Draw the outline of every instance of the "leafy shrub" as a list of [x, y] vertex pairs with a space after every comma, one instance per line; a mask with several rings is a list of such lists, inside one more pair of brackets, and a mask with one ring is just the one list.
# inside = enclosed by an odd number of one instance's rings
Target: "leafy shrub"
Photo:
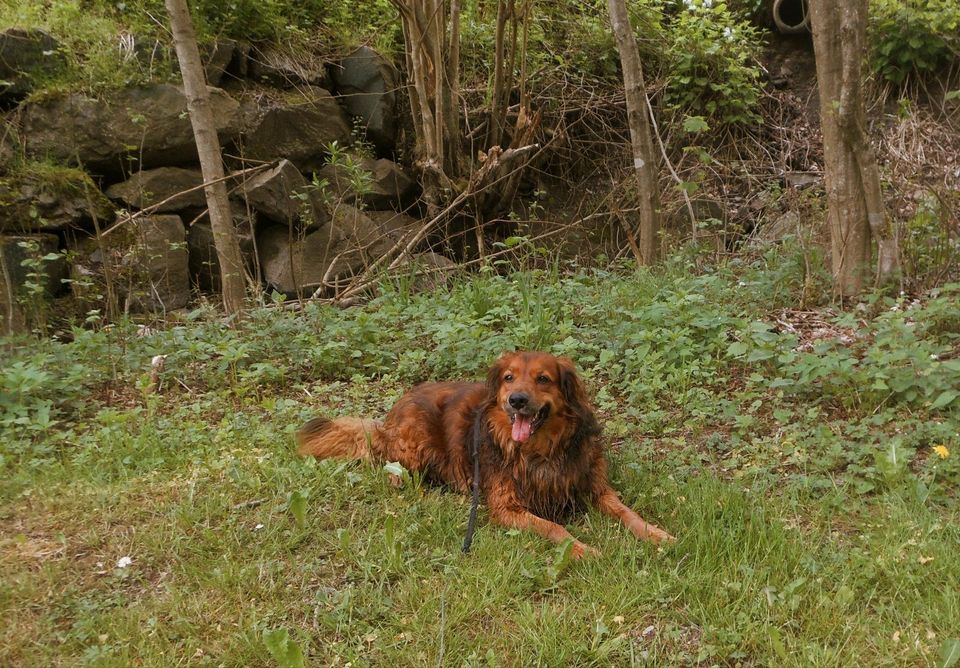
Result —
[[955, 61], [960, 53], [960, 5], [954, 0], [872, 0], [870, 7], [870, 37], [874, 67], [884, 79], [898, 84], [903, 82], [911, 75], [927, 75], [933, 73], [950, 62]]
[[672, 19], [667, 32], [670, 40], [666, 60], [668, 79], [666, 94], [667, 105], [675, 110], [692, 115], [702, 115], [718, 125], [742, 125], [759, 121], [756, 108], [760, 93], [759, 72], [756, 59], [762, 40], [758, 30], [745, 21], [735, 19], [725, 3], [711, 0], [684, 0], [684, 6]]
[[[901, 250], [903, 275], [912, 287], [919, 289], [929, 288], [942, 282], [960, 263], [960, 239], [950, 224], [952, 213], [949, 199], [930, 194], [921, 199], [913, 216], [904, 223], [901, 233], [902, 245]], [[960, 203], [960, 196], [952, 198]]]

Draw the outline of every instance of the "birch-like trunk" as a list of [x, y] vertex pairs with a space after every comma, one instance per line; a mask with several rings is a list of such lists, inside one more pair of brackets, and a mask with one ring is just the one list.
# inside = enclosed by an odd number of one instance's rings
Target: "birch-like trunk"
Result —
[[625, 0], [607, 0], [612, 28], [617, 44], [622, 66], [633, 159], [639, 194], [638, 210], [640, 222], [637, 243], [641, 262], [648, 265], [656, 261], [659, 242], [658, 237], [660, 226], [660, 208], [658, 178], [658, 166], [647, 109], [645, 86], [639, 52], [627, 11]]
[[215, 123], [209, 101], [204, 72], [186, 0], [165, 0], [184, 86], [185, 94], [204, 181], [209, 184], [204, 188], [221, 275], [222, 297], [226, 313], [237, 316], [243, 312], [245, 296], [245, 280], [243, 262], [238, 238], [233, 225], [224, 174], [224, 170]]

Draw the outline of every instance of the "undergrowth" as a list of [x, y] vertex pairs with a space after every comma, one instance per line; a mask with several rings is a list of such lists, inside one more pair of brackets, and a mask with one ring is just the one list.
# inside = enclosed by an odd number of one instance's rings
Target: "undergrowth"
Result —
[[[960, 469], [957, 285], [912, 301], [878, 296], [851, 311], [795, 309], [803, 267], [785, 248], [757, 260], [693, 271], [681, 257], [654, 271], [584, 269], [560, 264], [519, 271], [494, 266], [428, 294], [412, 293], [406, 280], [386, 282], [371, 303], [346, 310], [309, 303], [302, 313], [265, 305], [234, 329], [203, 307], [168, 327], [152, 330], [128, 321], [99, 330], [74, 329], [71, 342], [6, 340], [0, 380], [0, 563], [6, 573], [0, 595], [0, 663], [7, 665], [299, 665], [422, 665], [837, 665], [934, 664], [953, 651], [960, 615], [954, 592], [959, 580], [956, 494]], [[378, 468], [345, 462], [299, 461], [292, 454], [292, 431], [315, 414], [380, 417], [412, 383], [430, 379], [479, 378], [500, 351], [540, 348], [575, 358], [595, 400], [611, 452], [613, 481], [628, 503], [681, 538], [675, 548], [652, 550], [594, 512], [576, 520], [570, 531], [600, 548], [602, 556], [579, 564], [533, 535], [491, 527], [482, 516], [472, 556], [459, 556], [467, 499], [411, 478], [397, 491]], [[152, 377], [151, 359], [166, 354], [162, 372]]]

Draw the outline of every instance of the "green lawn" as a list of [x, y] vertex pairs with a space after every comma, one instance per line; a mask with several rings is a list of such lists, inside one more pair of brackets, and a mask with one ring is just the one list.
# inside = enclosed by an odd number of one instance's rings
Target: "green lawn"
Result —
[[[960, 532], [956, 487], [960, 481], [957, 386], [956, 292], [946, 291], [915, 304], [879, 299], [865, 312], [817, 312], [826, 334], [796, 324], [793, 333], [775, 323], [791, 318], [794, 274], [772, 272], [770, 261], [693, 276], [674, 265], [654, 274], [554, 270], [477, 278], [430, 297], [411, 295], [395, 285], [368, 306], [344, 310], [314, 306], [299, 314], [265, 306], [232, 331], [206, 310], [142, 337], [131, 324], [77, 335], [70, 345], [44, 341], [6, 351], [0, 378], [0, 570], [0, 666], [279, 666], [263, 639], [285, 629], [310, 666], [495, 666], [668, 665], [821, 666], [948, 665], [960, 655]], [[560, 549], [535, 536], [489, 526], [482, 511], [472, 554], [459, 553], [468, 511], [467, 498], [411, 480], [395, 490], [381, 469], [354, 463], [302, 461], [293, 456], [292, 432], [302, 420], [317, 413], [381, 416], [405, 388], [425, 378], [480, 377], [497, 351], [517, 346], [546, 349], [577, 357], [604, 422], [615, 485], [634, 508], [679, 537], [665, 549], [640, 543], [610, 519], [591, 512], [570, 526], [571, 533], [600, 549], [601, 556], [570, 564]], [[159, 353], [169, 354], [160, 392], [147, 394], [149, 359]]]

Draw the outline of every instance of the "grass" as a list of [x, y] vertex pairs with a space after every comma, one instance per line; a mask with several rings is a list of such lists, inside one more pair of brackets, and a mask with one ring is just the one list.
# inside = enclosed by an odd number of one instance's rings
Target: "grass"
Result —
[[[266, 306], [234, 331], [202, 308], [174, 325], [138, 337], [134, 324], [74, 333], [72, 344], [38, 341], [9, 350], [0, 377], [0, 569], [0, 666], [278, 666], [264, 639], [284, 629], [312, 666], [715, 665], [769, 666], [940, 665], [960, 627], [957, 485], [960, 480], [957, 403], [934, 406], [953, 378], [949, 366], [922, 367], [928, 394], [908, 387], [851, 396], [871, 367], [893, 384], [919, 363], [884, 338], [901, 316], [920, 323], [909, 346], [946, 365], [957, 339], [943, 323], [956, 299], [948, 291], [915, 304], [881, 299], [862, 319], [863, 343], [848, 345], [852, 366], [821, 340], [812, 355], [834, 370], [830, 378], [806, 379], [812, 360], [786, 355], [804, 344], [783, 336], [756, 339], [790, 305], [796, 280], [788, 255], [694, 275], [678, 261], [653, 274], [567, 270], [476, 275], [434, 295], [413, 295], [395, 285], [368, 306], [345, 310], [311, 307], [300, 315]], [[459, 554], [468, 508], [467, 498], [411, 480], [396, 490], [377, 466], [296, 459], [291, 434], [304, 419], [318, 413], [380, 416], [409, 385], [425, 378], [479, 377], [497, 351], [519, 345], [575, 355], [594, 392], [610, 446], [614, 484], [628, 503], [678, 536], [678, 544], [662, 549], [639, 543], [608, 518], [590, 512], [569, 527], [575, 535], [600, 549], [602, 556], [571, 564], [559, 548], [530, 534], [491, 527], [482, 512], [472, 554]], [[146, 393], [148, 360], [160, 351], [169, 355], [160, 393]], [[847, 314], [822, 314], [840, 334]], [[293, 511], [303, 499], [307, 510], [302, 525]]]

